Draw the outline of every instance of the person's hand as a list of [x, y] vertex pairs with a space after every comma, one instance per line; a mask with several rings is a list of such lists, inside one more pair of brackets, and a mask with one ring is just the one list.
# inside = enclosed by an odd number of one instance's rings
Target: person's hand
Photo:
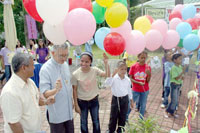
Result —
[[132, 99], [131, 102], [131, 109], [134, 109], [134, 103]]
[[81, 111], [79, 105], [77, 104], [75, 104], [75, 112], [81, 115]]
[[46, 55], [45, 60], [48, 60], [48, 56], [47, 57]]
[[47, 98], [46, 103], [48, 105], [56, 103], [55, 102], [55, 96], [51, 96]]
[[104, 52], [103, 54], [103, 58], [104, 64], [108, 64], [108, 57]]
[[140, 82], [138, 82], [139, 85], [144, 86], [145, 84], [146, 83]]
[[188, 66], [186, 65], [184, 65], [182, 69], [183, 73], [185, 73], [186, 69]]
[[146, 69], [145, 72], [147, 75], [151, 75], [151, 73], [149, 69]]
[[56, 82], [56, 83], [55, 87], [58, 92], [62, 89], [62, 84], [60, 79], [59, 78]]

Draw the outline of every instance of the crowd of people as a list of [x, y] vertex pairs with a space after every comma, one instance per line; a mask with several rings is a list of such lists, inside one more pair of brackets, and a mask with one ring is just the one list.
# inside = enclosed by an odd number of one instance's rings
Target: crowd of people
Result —
[[[80, 115], [80, 128], [82, 133], [88, 133], [88, 115], [90, 111], [93, 127], [93, 133], [101, 133], [99, 114], [99, 89], [97, 85], [97, 75], [106, 78], [105, 82], [106, 88], [111, 89], [112, 95], [110, 118], [107, 132], [110, 133], [118, 132], [119, 133], [123, 132], [123, 128], [128, 120], [128, 116], [133, 108], [138, 112], [141, 119], [144, 119], [146, 110], [146, 106], [150, 89], [149, 84], [151, 80], [151, 67], [148, 63], [148, 54], [145, 50], [136, 56], [130, 56], [125, 51], [123, 60], [117, 62], [117, 66], [113, 73], [111, 74], [107, 56], [104, 52], [103, 57], [105, 72], [92, 64], [94, 60], [93, 55], [90, 51], [82, 52], [80, 55], [80, 67], [71, 73], [67, 61], [69, 54], [68, 44], [54, 45], [50, 42], [48, 48], [44, 45], [44, 40], [39, 39], [38, 45], [32, 40], [30, 40], [30, 48], [28, 49], [22, 46], [19, 41], [16, 47], [16, 53], [12, 59], [12, 62], [9, 62], [9, 50], [6, 46], [2, 48], [0, 53], [5, 67], [5, 75], [7, 82], [2, 90], [0, 98], [0, 103], [5, 124], [4, 129], [5, 133], [20, 132], [30, 133], [31, 132], [41, 132], [41, 117], [39, 105], [40, 106], [46, 105], [46, 116], [50, 126], [51, 133], [74, 133], [73, 110]], [[178, 117], [176, 113], [178, 109], [179, 98], [184, 78], [184, 75], [188, 68], [187, 58], [191, 56], [192, 52], [188, 52], [184, 49], [176, 48], [174, 49], [165, 51], [163, 59], [163, 100], [161, 108], [165, 109], [164, 114], [166, 118], [173, 116]], [[34, 82], [29, 78], [33, 76], [34, 66], [34, 60], [39, 63], [43, 64], [39, 74], [40, 80], [38, 89]], [[169, 96], [171, 97], [171, 101], [168, 100]], [[11, 65], [13, 73], [11, 75]]]

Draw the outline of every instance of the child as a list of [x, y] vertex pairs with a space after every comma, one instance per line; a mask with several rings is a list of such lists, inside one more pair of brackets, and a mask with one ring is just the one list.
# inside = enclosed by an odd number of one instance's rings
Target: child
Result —
[[181, 65], [182, 63], [182, 54], [174, 54], [172, 58], [172, 60], [174, 63], [174, 64], [171, 69], [170, 74], [171, 96], [171, 101], [168, 107], [167, 108], [164, 116], [167, 118], [168, 118], [170, 113], [171, 116], [177, 117], [179, 116], [174, 114], [176, 109], [177, 103], [178, 105], [179, 90], [183, 81], [185, 69], [185, 66], [183, 69]]
[[38, 47], [36, 51], [36, 55], [35, 59], [37, 59], [37, 55], [39, 55], [38, 63], [44, 64], [48, 59], [49, 55], [49, 53], [48, 48], [46, 48], [44, 43], [42, 39], [39, 39], [39, 49]]
[[103, 54], [104, 58], [105, 70], [105, 72], [104, 72], [96, 67], [92, 67], [93, 56], [92, 53], [87, 52], [83, 52], [80, 57], [80, 68], [77, 69], [73, 74], [72, 82], [73, 88], [73, 94], [75, 109], [76, 112], [80, 114], [81, 120], [81, 132], [84, 133], [88, 133], [88, 112], [90, 111], [93, 124], [93, 133], [100, 133], [100, 129], [99, 112], [99, 103], [98, 99], [99, 91], [97, 84], [97, 79], [96, 81], [97, 76], [106, 77], [110, 75], [110, 71], [108, 63], [108, 58], [106, 54]]
[[147, 56], [147, 52], [144, 51], [138, 55], [138, 62], [132, 66], [129, 73], [132, 83], [133, 98], [134, 102], [137, 101], [139, 105], [138, 105], [140, 113], [140, 118], [142, 118], [143, 119], [146, 108], [147, 99], [149, 92], [149, 84], [151, 77], [151, 68], [145, 63], [148, 55]]
[[168, 97], [170, 93], [170, 71], [172, 67], [174, 64], [172, 61], [172, 56], [171, 52], [167, 52], [166, 55], [166, 62], [164, 64], [164, 75], [165, 73], [164, 82], [164, 98], [163, 102], [161, 106], [161, 108], [163, 108], [167, 107], [168, 103]]
[[111, 87], [112, 95], [111, 109], [110, 116], [109, 129], [109, 133], [114, 133], [116, 129], [117, 123], [118, 121], [118, 127], [117, 131], [118, 133], [123, 131], [122, 127], [126, 126], [125, 125], [126, 119], [126, 115], [128, 110], [129, 100], [131, 101], [131, 108], [133, 108], [134, 104], [133, 104], [131, 88], [131, 83], [130, 79], [126, 76], [127, 66], [125, 62], [123, 61], [119, 61], [117, 64], [117, 68], [114, 73], [112, 77], [107, 79], [105, 82], [106, 85]]

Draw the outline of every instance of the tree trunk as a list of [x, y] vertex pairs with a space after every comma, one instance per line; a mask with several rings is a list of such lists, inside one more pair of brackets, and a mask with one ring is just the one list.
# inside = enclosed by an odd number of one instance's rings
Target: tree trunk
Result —
[[184, 4], [184, 1], [182, 0], [175, 0], [175, 5], [180, 4]]
[[128, 20], [130, 21], [131, 16], [130, 7], [130, 0], [127, 0], [127, 7], [129, 16], [128, 14]]

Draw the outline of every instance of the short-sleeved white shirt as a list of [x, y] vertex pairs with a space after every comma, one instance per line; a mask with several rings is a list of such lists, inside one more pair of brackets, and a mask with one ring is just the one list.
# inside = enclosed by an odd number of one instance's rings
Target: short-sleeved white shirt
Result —
[[9, 81], [7, 83], [3, 88], [0, 98], [0, 103], [3, 114], [4, 123], [4, 132], [7, 133], [12, 133], [12, 131], [8, 123], [12, 123], [11, 124], [19, 122], [21, 124], [23, 129], [25, 133], [34, 133], [40, 130], [41, 120], [41, 114], [39, 106], [39, 92], [37, 87], [36, 87], [34, 82], [30, 79], [27, 80], [27, 83], [23, 81], [20, 77], [15, 74], [13, 74]]

